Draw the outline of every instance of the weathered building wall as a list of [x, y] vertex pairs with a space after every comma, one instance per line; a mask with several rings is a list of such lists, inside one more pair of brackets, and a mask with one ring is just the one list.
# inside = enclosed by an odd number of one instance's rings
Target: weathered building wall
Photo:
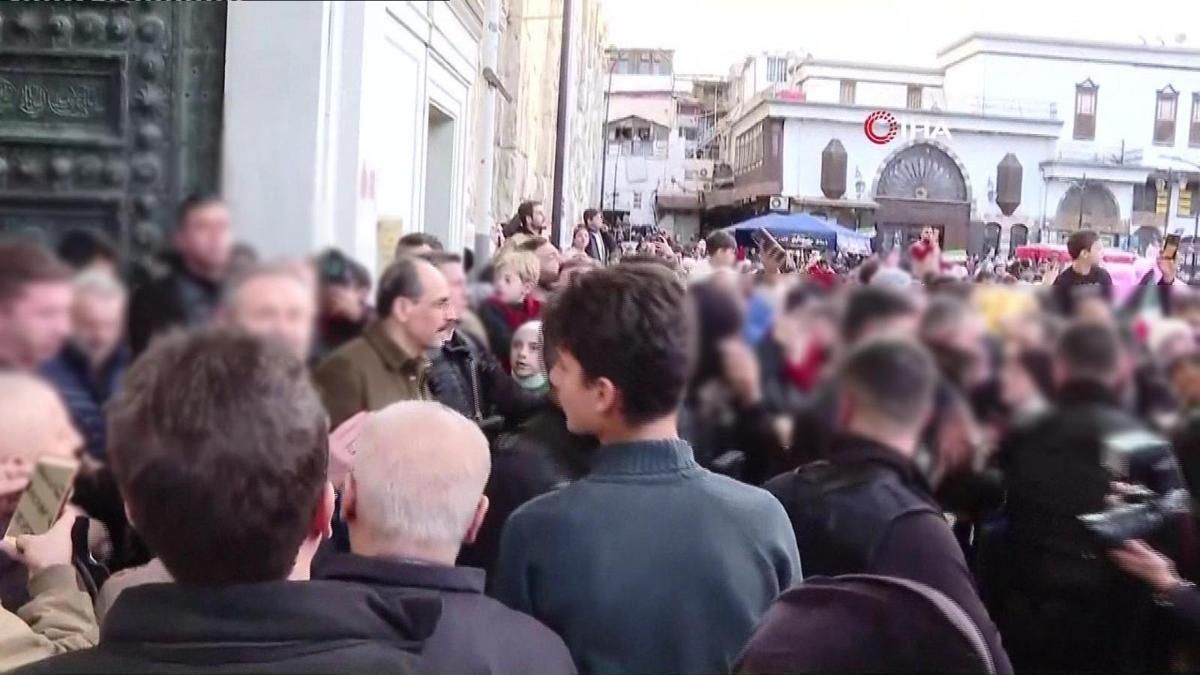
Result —
[[[498, 101], [495, 140], [495, 169], [492, 211], [498, 221], [507, 220], [525, 198], [544, 201], [549, 215], [552, 195], [561, 32], [562, 0], [503, 0], [498, 74], [512, 96], [512, 102]], [[570, 227], [581, 219], [582, 211], [598, 202], [594, 193], [599, 162], [607, 68], [604, 57], [607, 34], [600, 0], [575, 0], [573, 72], [568, 135], [568, 159], [564, 189], [564, 236], [570, 236]], [[473, 185], [469, 192], [472, 205], [477, 206], [479, 190]], [[477, 147], [471, 151], [478, 162], [484, 149]]]

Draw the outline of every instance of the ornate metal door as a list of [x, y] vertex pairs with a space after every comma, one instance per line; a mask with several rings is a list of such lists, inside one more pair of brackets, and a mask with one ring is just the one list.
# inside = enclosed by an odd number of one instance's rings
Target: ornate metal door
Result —
[[141, 258], [158, 246], [182, 195], [216, 189], [219, 169], [226, 9], [224, 2], [94, 1], [88, 2], [9, 2], [0, 4], [0, 234], [26, 233], [52, 243], [64, 230], [89, 227], [107, 232], [130, 258]]

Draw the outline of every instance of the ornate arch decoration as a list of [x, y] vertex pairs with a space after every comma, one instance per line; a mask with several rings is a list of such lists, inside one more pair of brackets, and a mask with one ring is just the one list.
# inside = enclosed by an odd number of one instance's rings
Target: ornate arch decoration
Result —
[[[1081, 221], [1083, 228], [1110, 233], [1119, 231], [1121, 227], [1120, 207], [1112, 193], [1104, 183], [1090, 181], [1082, 186], [1076, 184], [1071, 186], [1060, 199], [1055, 212], [1055, 228], [1062, 230], [1079, 230]], [[1082, 218], [1079, 212], [1082, 208]]]
[[878, 166], [872, 184], [872, 193], [876, 198], [885, 197], [904, 199], [923, 199], [972, 203], [972, 189], [968, 171], [961, 159], [952, 149], [935, 140], [910, 141], [895, 150]]

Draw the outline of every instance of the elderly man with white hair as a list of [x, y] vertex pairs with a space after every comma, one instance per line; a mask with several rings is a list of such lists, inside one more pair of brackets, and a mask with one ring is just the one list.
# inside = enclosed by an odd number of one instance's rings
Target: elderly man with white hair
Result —
[[461, 673], [575, 673], [575, 667], [562, 640], [537, 620], [515, 611], [484, 595], [485, 575], [481, 569], [454, 567], [461, 544], [473, 541], [486, 516], [489, 502], [483, 493], [490, 469], [488, 441], [473, 422], [437, 402], [405, 401], [371, 414], [358, 440], [353, 465], [342, 496], [342, 516], [348, 525], [351, 553], [330, 554], [314, 561], [314, 578], [352, 581], [373, 587], [385, 600], [399, 602], [420, 593], [440, 598], [444, 610], [436, 628], [421, 652], [428, 672]]
[[126, 290], [119, 279], [106, 269], [96, 268], [81, 273], [73, 282], [74, 292], [71, 310], [71, 332], [59, 355], [41, 368], [42, 374], [58, 391], [67, 407], [74, 425], [84, 437], [86, 451], [93, 458], [103, 461], [106, 456], [106, 442], [104, 406], [117, 390], [130, 362], [130, 354], [124, 339], [127, 302]]

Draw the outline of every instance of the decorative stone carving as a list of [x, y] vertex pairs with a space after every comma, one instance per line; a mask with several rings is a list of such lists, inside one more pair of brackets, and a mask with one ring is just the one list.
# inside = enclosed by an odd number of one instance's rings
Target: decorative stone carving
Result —
[[6, 49], [0, 77], [0, 232], [31, 231], [44, 233], [52, 244], [57, 233], [79, 226], [102, 230], [129, 248], [120, 252], [136, 268], [145, 268], [167, 225], [166, 216], [182, 195], [216, 189], [220, 154], [226, 8], [225, 2], [141, 2], [115, 0], [107, 2], [0, 2], [0, 42]]
[[950, 201], [966, 201], [967, 193], [965, 181], [955, 162], [942, 150], [932, 145], [921, 143], [904, 149], [891, 159], [880, 176], [876, 196], [908, 199]]
[[38, 13], [33, 10], [25, 10], [18, 14], [14, 27], [17, 33], [25, 37], [31, 37], [35, 35], [40, 28], [40, 23]]
[[77, 163], [76, 169], [78, 178], [84, 182], [92, 182], [98, 179], [103, 167], [103, 162], [99, 157], [88, 155], [80, 158]]
[[142, 155], [133, 160], [132, 167], [133, 176], [135, 180], [141, 183], [151, 183], [157, 179], [161, 172], [161, 168], [158, 162], [154, 157]]
[[52, 159], [50, 163], [50, 170], [51, 178], [56, 181], [62, 181], [66, 179], [71, 175], [72, 167], [72, 162], [68, 158], [59, 156]]
[[140, 221], [133, 227], [132, 235], [136, 244], [142, 248], [147, 250], [151, 250], [157, 247], [158, 243], [161, 239], [161, 233], [159, 228], [151, 221]]
[[104, 174], [105, 179], [108, 184], [115, 186], [123, 184], [128, 174], [128, 167], [122, 160], [116, 159], [108, 161], [105, 167]]
[[995, 202], [1005, 216], [1011, 216], [1021, 203], [1023, 168], [1016, 156], [1012, 153], [1007, 153], [997, 166]]
[[43, 168], [40, 162], [32, 158], [23, 158], [17, 161], [16, 170], [17, 177], [23, 180], [31, 182], [35, 181], [41, 178], [43, 172]]
[[154, 54], [145, 54], [138, 60], [138, 66], [140, 74], [147, 80], [156, 80], [163, 74], [165, 67], [164, 61], [161, 56]]
[[168, 101], [167, 95], [161, 88], [147, 84], [138, 89], [134, 96], [134, 99], [140, 111], [152, 116], [156, 117], [163, 112]]
[[140, 126], [137, 132], [137, 139], [140, 146], [144, 149], [152, 149], [158, 147], [162, 142], [164, 135], [161, 127], [156, 124], [150, 123], [145, 123]]
[[96, 12], [80, 12], [76, 17], [76, 33], [85, 41], [90, 41], [96, 39], [103, 29], [104, 22], [101, 16]]
[[108, 33], [110, 38], [116, 42], [123, 42], [128, 38], [132, 30], [132, 22], [128, 17], [120, 15], [115, 15], [110, 20], [108, 26]]
[[61, 14], [56, 14], [50, 18], [49, 25], [49, 31], [52, 36], [59, 38], [69, 36], [72, 30], [72, 21], [68, 16]]
[[153, 194], [145, 194], [137, 197], [134, 201], [135, 207], [139, 215], [144, 218], [148, 218], [152, 216], [157, 209], [159, 200]]
[[141, 20], [138, 25], [138, 36], [143, 42], [150, 43], [154, 43], [158, 41], [165, 32], [165, 25], [161, 18], [150, 16]]

